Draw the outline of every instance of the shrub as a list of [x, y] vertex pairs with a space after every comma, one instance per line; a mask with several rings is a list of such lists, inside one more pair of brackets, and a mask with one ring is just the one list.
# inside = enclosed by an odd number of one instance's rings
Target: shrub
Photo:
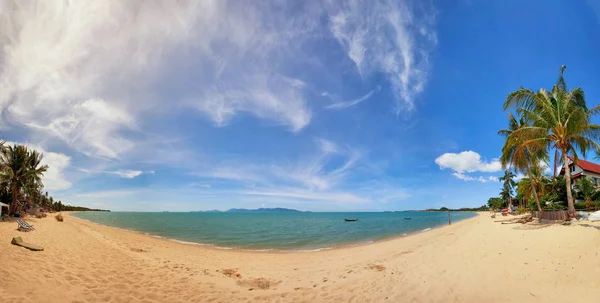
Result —
[[517, 213], [520, 215], [526, 213], [527, 211], [527, 209], [523, 206], [519, 206], [517, 209]]
[[574, 205], [575, 209], [580, 210], [586, 209], [588, 208], [585, 202], [574, 202]]

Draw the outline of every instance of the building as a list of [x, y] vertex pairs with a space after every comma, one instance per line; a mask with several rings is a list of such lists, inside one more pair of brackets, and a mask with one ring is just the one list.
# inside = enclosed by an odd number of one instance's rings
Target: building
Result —
[[[574, 180], [576, 180], [582, 177], [586, 177], [590, 179], [594, 183], [596, 187], [600, 187], [600, 165], [587, 161], [578, 158], [577, 164], [573, 164], [573, 157], [569, 156], [569, 166], [571, 175]], [[561, 175], [564, 175], [564, 167], [561, 171]]]

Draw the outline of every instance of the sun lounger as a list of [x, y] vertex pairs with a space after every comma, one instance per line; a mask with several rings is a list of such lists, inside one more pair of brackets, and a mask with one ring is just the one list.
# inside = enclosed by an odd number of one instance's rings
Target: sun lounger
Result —
[[21, 237], [13, 237], [12, 241], [10, 242], [14, 245], [20, 246], [28, 249], [34, 251], [43, 251], [44, 249], [43, 247], [36, 245], [24, 242]]
[[33, 230], [35, 230], [33, 226], [25, 222], [24, 220], [19, 219], [15, 221], [18, 223], [18, 230], [24, 231], [27, 232]]

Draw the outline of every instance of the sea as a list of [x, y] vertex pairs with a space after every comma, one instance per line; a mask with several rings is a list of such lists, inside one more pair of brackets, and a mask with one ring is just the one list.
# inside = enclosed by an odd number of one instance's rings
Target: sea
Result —
[[[96, 223], [146, 234], [156, 237], [194, 245], [204, 245], [222, 249], [234, 249], [264, 251], [296, 252], [326, 250], [341, 246], [365, 244], [400, 236], [406, 236], [414, 233], [425, 232], [433, 228], [448, 224], [448, 214], [444, 212], [363, 212], [359, 213], [329, 212], [252, 213], [164, 212], [157, 213], [143, 212], [77, 212], [74, 216]], [[451, 212], [452, 223], [473, 217], [477, 214], [470, 212]], [[359, 219], [354, 222], [347, 222], [343, 219]]]

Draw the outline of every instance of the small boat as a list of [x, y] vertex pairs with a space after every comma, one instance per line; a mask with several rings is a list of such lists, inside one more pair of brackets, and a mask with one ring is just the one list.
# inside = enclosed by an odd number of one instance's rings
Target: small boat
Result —
[[358, 219], [345, 219], [347, 218], [343, 219], [347, 222], [351, 222], [358, 221]]
[[409, 217], [404, 217], [404, 220], [410, 220], [413, 218]]

